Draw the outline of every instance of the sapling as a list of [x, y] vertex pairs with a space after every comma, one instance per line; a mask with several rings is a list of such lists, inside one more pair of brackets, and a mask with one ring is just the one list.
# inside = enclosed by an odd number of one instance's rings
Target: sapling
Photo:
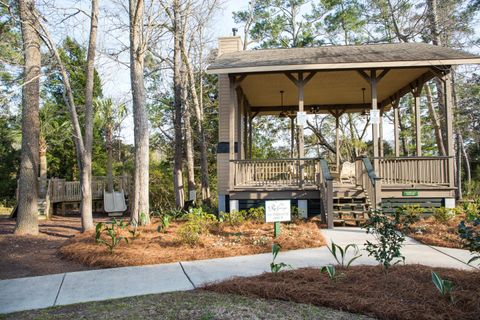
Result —
[[441, 278], [438, 274], [433, 271], [431, 273], [432, 277], [432, 281], [436, 287], [443, 297], [448, 297], [453, 303], [453, 293], [452, 295], [453, 287], [453, 282]]
[[286, 264], [282, 262], [278, 263], [275, 263], [275, 260], [277, 256], [281, 249], [281, 247], [279, 244], [275, 243], [272, 247], [272, 251], [273, 259], [270, 265], [271, 271], [273, 273], [277, 273], [282, 270], [280, 269], [287, 268], [285, 267], [291, 268], [291, 265]]

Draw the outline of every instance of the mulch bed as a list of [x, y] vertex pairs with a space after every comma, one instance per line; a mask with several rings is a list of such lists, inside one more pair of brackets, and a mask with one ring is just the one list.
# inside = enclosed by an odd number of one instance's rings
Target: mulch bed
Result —
[[428, 245], [452, 248], [463, 248], [463, 244], [457, 232], [460, 221], [465, 220], [465, 215], [457, 215], [447, 222], [445, 223], [440, 223], [432, 216], [422, 219], [418, 222], [415, 223], [410, 226], [410, 232], [408, 232], [408, 236], [412, 237], [418, 241]]
[[[60, 248], [59, 253], [65, 258], [87, 266], [93, 266], [102, 268], [153, 264], [226, 257], [271, 252], [274, 240], [273, 235], [273, 224], [247, 222], [239, 226], [232, 226], [226, 225], [217, 230], [213, 229], [210, 234], [201, 235], [199, 243], [195, 246], [191, 246], [180, 241], [176, 231], [184, 222], [173, 221], [166, 232], [157, 232], [157, 220], [153, 220], [151, 225], [140, 229], [140, 236], [134, 239], [125, 231], [123, 235], [130, 238], [129, 243], [121, 242], [111, 255], [104, 246], [95, 242], [94, 233], [79, 234], [69, 240]], [[297, 221], [282, 225], [282, 233], [275, 241], [281, 245], [283, 250], [289, 250], [324, 246], [326, 242], [320, 231], [320, 221]]]
[[[4, 279], [52, 274], [59, 273], [95, 269], [95, 267], [82, 265], [80, 263], [63, 259], [57, 253], [59, 248], [70, 238], [80, 233], [81, 229], [80, 216], [53, 216], [51, 220], [39, 220], [39, 227], [40, 235], [32, 236], [27, 235], [23, 236], [14, 235], [15, 220], [5, 217], [0, 219], [0, 279]], [[109, 220], [103, 215], [94, 215], [94, 221], [96, 222]]]
[[[385, 277], [380, 266], [356, 266], [341, 270], [337, 268], [337, 273], [344, 273], [337, 281], [330, 281], [326, 274], [321, 274], [319, 269], [308, 268], [281, 272], [277, 274], [267, 273], [258, 276], [243, 278], [236, 278], [219, 283], [208, 285], [204, 289], [220, 293], [237, 294], [246, 296], [306, 303], [318, 306], [322, 306], [371, 316], [381, 319], [454, 319], [480, 319], [480, 271], [464, 271], [453, 269], [435, 268], [419, 265], [394, 266]], [[431, 273], [432, 269], [444, 279], [448, 279], [454, 282], [454, 303], [440, 295], [431, 280]]]

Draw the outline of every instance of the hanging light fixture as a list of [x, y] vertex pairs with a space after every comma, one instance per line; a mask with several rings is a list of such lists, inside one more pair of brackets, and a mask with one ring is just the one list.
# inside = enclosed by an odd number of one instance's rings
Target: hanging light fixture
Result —
[[280, 118], [284, 118], [288, 117], [288, 113], [284, 110], [284, 102], [283, 97], [284, 91], [282, 90], [280, 91], [281, 99], [281, 108], [282, 110], [279, 115]]

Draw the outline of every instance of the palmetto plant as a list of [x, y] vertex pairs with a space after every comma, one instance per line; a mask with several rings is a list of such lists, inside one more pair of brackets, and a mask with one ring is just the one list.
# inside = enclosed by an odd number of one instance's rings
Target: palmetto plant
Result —
[[281, 249], [281, 247], [279, 244], [275, 243], [272, 247], [272, 251], [273, 259], [270, 265], [271, 271], [273, 273], [277, 273], [281, 271], [281, 269], [288, 267], [291, 268], [291, 266], [282, 262], [278, 263], [275, 263], [276, 258]]

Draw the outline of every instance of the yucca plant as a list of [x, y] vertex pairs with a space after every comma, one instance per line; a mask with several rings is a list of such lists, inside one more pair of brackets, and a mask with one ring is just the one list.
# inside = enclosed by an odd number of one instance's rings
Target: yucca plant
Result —
[[432, 281], [436, 287], [443, 297], [447, 297], [448, 298], [453, 302], [453, 293], [452, 295], [453, 287], [453, 282], [441, 278], [438, 274], [433, 271], [431, 273], [432, 277]]
[[[348, 268], [354, 261], [362, 256], [359, 252], [359, 247], [355, 244], [349, 244], [343, 248], [339, 245], [335, 244], [332, 240], [331, 242], [331, 246], [327, 246], [328, 249], [335, 259], [339, 265], [343, 268]], [[349, 260], [346, 262], [347, 251], [348, 252], [350, 248], [353, 249], [353, 257]]]
[[271, 271], [273, 273], [277, 273], [281, 271], [281, 269], [288, 267], [291, 268], [291, 266], [282, 262], [278, 263], [275, 263], [275, 260], [277, 256], [281, 249], [281, 247], [279, 244], [275, 243], [272, 247], [272, 251], [273, 259], [270, 265]]
[[336, 271], [334, 266], [330, 265], [328, 266], [323, 266], [321, 269], [321, 273], [326, 273], [330, 279], [330, 280], [334, 281], [336, 278]]

